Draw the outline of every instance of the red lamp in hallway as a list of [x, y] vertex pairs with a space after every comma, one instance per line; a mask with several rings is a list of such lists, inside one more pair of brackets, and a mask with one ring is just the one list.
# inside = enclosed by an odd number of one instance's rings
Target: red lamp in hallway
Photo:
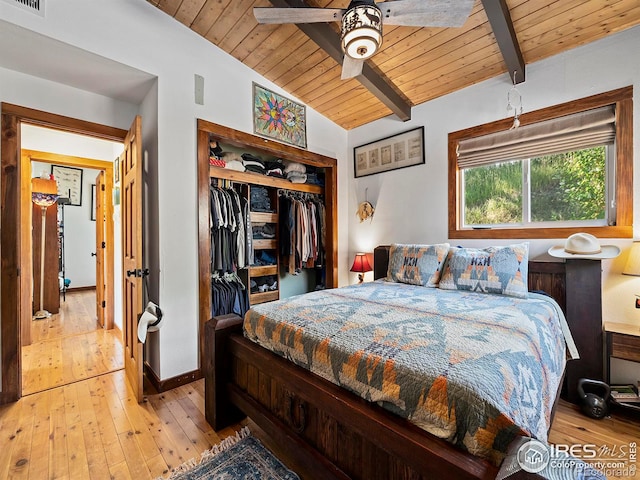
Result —
[[365, 273], [373, 270], [369, 262], [366, 254], [362, 253], [357, 253], [350, 271], [359, 273], [358, 277], [359, 279], [359, 283], [363, 283], [364, 273]]

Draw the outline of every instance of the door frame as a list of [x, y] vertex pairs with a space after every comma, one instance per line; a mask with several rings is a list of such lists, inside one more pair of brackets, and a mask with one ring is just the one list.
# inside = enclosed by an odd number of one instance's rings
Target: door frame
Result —
[[[21, 214], [24, 221], [21, 225], [31, 225], [32, 219], [32, 204], [30, 196], [31, 166], [31, 161], [81, 168], [89, 168], [105, 172], [105, 192], [106, 198], [112, 198], [113, 180], [113, 162], [25, 149], [21, 149]], [[104, 315], [105, 320], [104, 329], [111, 329], [114, 325], [114, 233], [113, 212], [114, 208], [112, 202], [106, 202], [105, 207], [105, 217], [109, 220], [106, 224], [105, 235], [106, 246], [105, 250], [106, 290], [105, 295], [106, 305]], [[23, 347], [30, 344], [30, 318], [26, 318], [24, 311], [21, 317], [21, 343]], [[27, 278], [25, 282], [31, 285], [33, 279], [30, 255], [23, 255], [20, 262], [29, 262], [21, 270]], [[29, 228], [21, 228], [22, 244], [28, 253], [32, 251], [32, 236]]]
[[0, 183], [0, 260], [0, 319], [2, 387], [0, 394], [0, 404], [17, 401], [21, 396], [22, 389], [21, 366], [21, 337], [20, 320], [26, 314], [30, 317], [31, 305], [30, 285], [27, 281], [27, 275], [20, 275], [28, 266], [22, 251], [27, 247], [21, 244], [23, 228], [31, 228], [20, 215], [21, 190], [21, 149], [20, 130], [21, 124], [25, 123], [117, 142], [124, 142], [127, 130], [108, 126], [3, 102], [0, 105]]
[[[112, 193], [108, 186], [108, 181], [106, 177], [106, 170], [101, 170], [96, 177], [92, 193], [93, 199], [92, 204], [94, 219], [96, 223], [95, 246], [96, 270], [96, 305], [98, 325], [105, 330], [113, 328], [113, 284], [113, 265], [110, 261], [109, 246], [114, 244], [113, 239], [109, 239], [108, 223], [113, 223], [113, 213], [109, 214], [109, 208], [113, 209], [113, 202]], [[113, 172], [115, 164], [109, 170]]]

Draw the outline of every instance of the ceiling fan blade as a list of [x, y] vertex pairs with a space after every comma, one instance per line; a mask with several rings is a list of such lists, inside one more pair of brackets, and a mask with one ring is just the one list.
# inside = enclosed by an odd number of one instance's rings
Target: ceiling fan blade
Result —
[[347, 55], [344, 55], [342, 67], [341, 79], [343, 80], [353, 78], [361, 74], [363, 69], [364, 61], [365, 60], [355, 59]]
[[332, 8], [298, 8], [294, 7], [288, 8], [258, 7], [253, 7], [254, 15], [258, 22], [262, 24], [310, 23], [340, 21], [344, 12], [344, 9]]
[[397, 0], [377, 3], [377, 7], [381, 10], [383, 18], [383, 24], [390, 25], [394, 25], [424, 27], [459, 27], [463, 25], [469, 16], [475, 0]]

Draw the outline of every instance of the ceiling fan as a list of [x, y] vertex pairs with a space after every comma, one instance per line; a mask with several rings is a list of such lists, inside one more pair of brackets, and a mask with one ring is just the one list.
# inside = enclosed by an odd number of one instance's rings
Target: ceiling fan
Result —
[[468, 18], [475, 0], [405, 0], [387, 1], [375, 3], [374, 0], [352, 0], [347, 8], [295, 7], [278, 8], [270, 7], [254, 7], [254, 15], [259, 23], [267, 24], [341, 22], [341, 42], [344, 53], [341, 79], [357, 77], [362, 71], [364, 61], [373, 56], [382, 44], [382, 24], [421, 27], [461, 27]]

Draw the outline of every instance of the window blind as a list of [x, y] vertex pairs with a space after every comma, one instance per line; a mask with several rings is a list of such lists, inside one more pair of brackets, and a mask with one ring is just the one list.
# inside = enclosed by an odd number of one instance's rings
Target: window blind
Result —
[[458, 165], [460, 169], [488, 165], [504, 161], [538, 157], [544, 155], [559, 153], [613, 143], [615, 139], [615, 106], [609, 105], [524, 126], [511, 130], [503, 131], [459, 141], [457, 149]]

